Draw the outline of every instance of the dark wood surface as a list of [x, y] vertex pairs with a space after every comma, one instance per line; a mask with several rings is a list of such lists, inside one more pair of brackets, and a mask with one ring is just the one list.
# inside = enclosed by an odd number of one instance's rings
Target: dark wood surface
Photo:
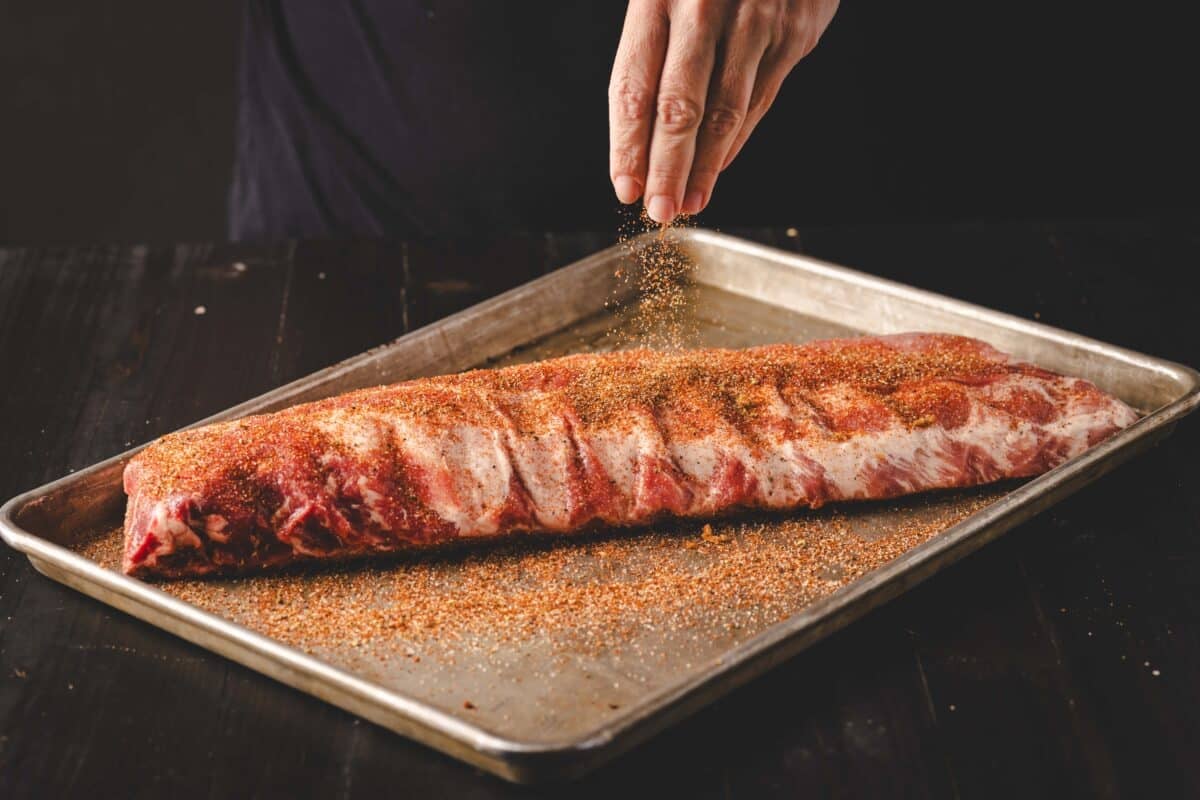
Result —
[[[1200, 472], [1200, 420], [1189, 419], [1170, 440], [875, 613], [578, 784], [532, 790], [508, 785], [166, 634], [36, 575], [23, 556], [0, 546], [0, 796], [226, 797], [529, 796], [843, 797], [1196, 796], [1200, 789]], [[606, 245], [607, 234], [418, 243], [306, 243], [271, 246], [83, 247], [0, 250], [0, 497], [6, 498], [389, 339]], [[747, 232], [756, 238], [1194, 365], [1200, 364], [1194, 293], [1179, 287], [1200, 264], [1200, 217], [1152, 220], [911, 226]]]

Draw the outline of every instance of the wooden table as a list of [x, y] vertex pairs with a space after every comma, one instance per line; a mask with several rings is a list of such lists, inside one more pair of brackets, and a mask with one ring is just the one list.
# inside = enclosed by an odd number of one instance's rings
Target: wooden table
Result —
[[[1200, 786], [1200, 419], [1190, 419], [1171, 440], [889, 605], [579, 784], [557, 788], [573, 797], [672, 796], [1197, 796]], [[610, 235], [536, 235], [481, 241], [40, 248], [0, 250], [1, 499], [37, 485], [389, 339], [606, 245]], [[0, 546], [0, 797], [111, 796], [517, 797], [556, 792], [512, 787], [83, 597], [35, 574], [24, 557]], [[1178, 284], [1200, 266], [1200, 217], [1150, 220], [844, 228], [740, 233], [1190, 364], [1200, 364], [1194, 294]]]

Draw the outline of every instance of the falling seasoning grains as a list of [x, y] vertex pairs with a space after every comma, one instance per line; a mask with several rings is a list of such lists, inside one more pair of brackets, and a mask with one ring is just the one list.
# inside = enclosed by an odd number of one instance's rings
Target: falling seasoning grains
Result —
[[[669, 226], [655, 224], [643, 210], [640, 217], [626, 222], [620, 232], [620, 239], [627, 251], [627, 265], [617, 269], [614, 274], [618, 281], [618, 288], [633, 289], [632, 298], [611, 305], [629, 304], [631, 315], [623, 331], [610, 331], [612, 346], [623, 347], [632, 344], [659, 350], [678, 350], [696, 343], [697, 331], [694, 319], [688, 312], [690, 300], [688, 289], [694, 264], [682, 246], [677, 230], [690, 224], [688, 218], [682, 216]], [[642, 233], [654, 234], [643, 238]]]
[[207, 313], [207, 309], [205, 305], [197, 305], [193, 311], [194, 315], [198, 316], [202, 316]]

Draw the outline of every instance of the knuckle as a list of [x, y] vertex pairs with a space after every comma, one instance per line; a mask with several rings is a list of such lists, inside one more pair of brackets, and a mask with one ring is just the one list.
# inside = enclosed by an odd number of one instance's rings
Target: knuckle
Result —
[[613, 82], [609, 90], [609, 98], [610, 104], [618, 118], [630, 122], [637, 122], [647, 118], [651, 105], [652, 94], [642, 83], [634, 79], [626, 77]]
[[817, 41], [813, 39], [809, 39], [800, 42], [791, 48], [790, 54], [793, 61], [799, 61], [811, 54], [816, 47]]
[[626, 144], [614, 146], [611, 152], [611, 165], [619, 174], [627, 174], [640, 171], [644, 161], [644, 148], [638, 145]]
[[793, 59], [797, 61], [805, 57], [815, 49], [823, 32], [824, 24], [812, 13], [794, 15], [788, 20], [784, 32], [784, 39], [787, 54]]
[[751, 104], [751, 117], [757, 120], [766, 114], [773, 102], [777, 91], [773, 87], [766, 91]]
[[679, 94], [664, 94], [659, 97], [657, 122], [665, 130], [670, 133], [684, 133], [694, 130], [699, 126], [703, 113], [703, 109], [700, 103], [693, 99]]
[[683, 176], [675, 164], [652, 164], [649, 169], [647, 175], [647, 182], [648, 186], [664, 188], [665, 187], [672, 187], [683, 182]]
[[798, 61], [803, 58], [817, 48], [817, 42], [821, 42], [821, 36], [810, 29], [805, 31], [803, 36], [797, 37], [796, 45], [792, 49], [792, 57]]
[[[689, 182], [690, 187], [695, 189], [706, 190], [711, 188], [715, 183], [719, 175], [719, 170], [715, 167], [704, 166], [706, 167], [695, 167], [692, 172]], [[715, 166], [719, 167], [719, 163]]]
[[691, 0], [686, 5], [686, 11], [699, 18], [710, 18], [719, 13], [721, 7], [723, 3], [719, 0]]
[[771, 31], [777, 28], [784, 14], [785, 9], [782, 0], [756, 0], [752, 2], [741, 3], [736, 11], [735, 24], [745, 29], [755, 31]]
[[745, 114], [740, 110], [726, 106], [717, 106], [706, 111], [705, 125], [712, 134], [721, 137], [727, 136], [740, 128], [745, 119]]
[[785, 75], [812, 50], [812, 46], [804, 40], [796, 39], [785, 42], [777, 51], [776, 59], [780, 68], [785, 71]]
[[797, 61], [809, 54], [815, 48], [816, 39], [810, 27], [794, 22], [789, 28], [786, 38], [785, 54], [791, 59]]
[[758, 120], [771, 106], [775, 100], [786, 76], [786, 72], [772, 76], [756, 87], [751, 99], [749, 116], [750, 120]]

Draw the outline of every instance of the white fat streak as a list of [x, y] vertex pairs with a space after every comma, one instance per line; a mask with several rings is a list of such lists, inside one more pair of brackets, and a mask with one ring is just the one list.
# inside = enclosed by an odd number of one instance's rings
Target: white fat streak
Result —
[[520, 477], [531, 499], [534, 515], [538, 524], [550, 530], [565, 530], [570, 523], [570, 466], [574, 456], [574, 445], [562, 418], [554, 418], [553, 429], [534, 436], [520, 434], [510, 427], [505, 432], [512, 457], [513, 467]]
[[[737, 429], [718, 419], [713, 434], [689, 441], [671, 441], [668, 446], [676, 465], [699, 487], [689, 512], [697, 515], [716, 510], [724, 488], [715, 478], [714, 474], [719, 464], [728, 461], [740, 462], [757, 483], [757, 501], [771, 507], [791, 507], [815, 499], [809, 496], [805, 487], [820, 476], [820, 464], [815, 468], [807, 459], [808, 454], [799, 443], [778, 438], [769, 449], [754, 451]], [[812, 411], [806, 407], [792, 410], [772, 385], [764, 384], [755, 387], [754, 400], [759, 404], [758, 412], [765, 420], [786, 421], [801, 424], [812, 420]]]
[[372, 508], [377, 507], [378, 503], [384, 499], [382, 494], [370, 488], [366, 476], [359, 476], [356, 482], [366, 504]]
[[628, 470], [628, 482], [622, 482], [620, 486], [629, 502], [629, 515], [634, 519], [641, 519], [648, 513], [655, 513], [661, 510], [656, 504], [650, 501], [643, 490], [644, 483], [638, 467], [640, 460], [673, 462], [672, 454], [664, 440], [658, 424], [649, 410], [640, 407], [632, 409], [625, 421], [625, 427], [609, 439], [605, 448], [606, 456], [601, 458], [601, 463], [605, 464], [605, 457], [614, 461]]
[[[1045, 426], [1047, 431], [1057, 436], [1062, 436], [1072, 440], [1082, 440], [1083, 448], [1071, 454], [1074, 455], [1086, 448], [1088, 436], [1094, 431], [1114, 425], [1120, 428], [1125, 428], [1137, 421], [1138, 415], [1133, 409], [1117, 399], [1102, 395], [1097, 403], [1086, 403], [1073, 397], [1059, 418]], [[1062, 379], [1069, 387], [1088, 383], [1078, 379]]]
[[363, 498], [363, 504], [366, 508], [370, 519], [385, 530], [391, 530], [385, 519], [378, 510], [379, 505], [385, 498], [381, 493], [369, 488], [367, 476], [358, 476], [356, 483]]
[[1002, 471], [1013, 468], [1011, 457], [1014, 452], [1027, 451], [1036, 445], [1039, 435], [1038, 426], [1027, 422], [1014, 424], [1011, 417], [980, 403], [972, 403], [970, 415], [964, 425], [950, 432], [936, 425], [910, 429], [898, 423], [882, 431], [858, 434], [844, 441], [820, 439], [803, 442], [804, 454], [824, 467], [826, 479], [834, 496], [844, 498], [864, 498], [870, 496], [874, 474], [885, 467], [891, 472], [890, 477], [907, 493], [956, 484], [961, 480], [962, 463], [959, 456], [951, 454], [954, 444], [967, 444], [985, 450]]
[[699, 485], [703, 486], [712, 483], [714, 472], [723, 452], [727, 452], [733, 448], [717, 445], [718, 437], [707, 437], [700, 439], [685, 441], [673, 441], [668, 444], [668, 449], [674, 462], [682, 472]]
[[[1057, 403], [1050, 394], [1044, 380], [1033, 379], [1017, 372], [1001, 377], [981, 389], [981, 394], [991, 400], [1002, 402], [1010, 399], [1017, 389], [1037, 395], [1046, 402], [1053, 404], [1057, 407]], [[1063, 379], [1057, 379], [1055, 383], [1064, 383]]]
[[879, 406], [879, 401], [874, 397], [866, 393], [857, 387], [850, 384], [840, 383], [824, 387], [813, 394], [813, 400], [822, 408], [832, 412], [840, 412], [848, 409], [852, 411], [857, 410], [864, 402]]
[[[771, 447], [756, 453], [747, 449], [741, 437], [724, 431], [693, 441], [671, 444], [678, 465], [702, 486], [709, 486], [708, 495], [698, 495], [692, 511], [698, 514], [711, 507], [715, 487], [711, 483], [715, 466], [722, 458], [737, 458], [758, 480], [758, 502], [769, 507], [786, 508], [815, 499], [807, 496], [804, 487], [815, 478], [813, 463], [819, 466], [834, 497], [862, 498], [870, 495], [874, 474], [885, 467], [902, 489], [911, 492], [957, 484], [961, 479], [961, 455], [952, 453], [955, 445], [967, 444], [987, 452], [1001, 472], [1016, 470], [1015, 456], [1028, 454], [1036, 448], [1057, 445], [1068, 459], [1085, 452], [1092, 434], [1115, 425], [1122, 428], [1137, 420], [1137, 414], [1117, 400], [1093, 396], [1087, 401], [1071, 400], [1061, 407], [1058, 419], [1045, 425], [1015, 420], [1010, 415], [980, 402], [973, 402], [967, 422], [951, 432], [935, 425], [910, 429], [898, 423], [883, 431], [860, 434], [842, 441], [814, 436], [793, 441], [779, 440]], [[1001, 389], [1007, 394], [1019, 384], [1052, 400], [1041, 381], [1019, 376]], [[768, 405], [767, 412], [781, 416], [790, 414], [781, 401]]]
[[649, 413], [641, 409], [631, 410], [621, 428], [598, 429], [590, 430], [585, 434], [589, 445], [603, 471], [612, 481], [612, 489], [622, 496], [623, 503], [618, 504], [630, 519], [637, 519], [648, 509], [639, 478], [639, 461], [643, 459], [671, 458], [671, 454], [665, 447], [657, 426]]
[[208, 514], [204, 520], [204, 528], [207, 536], [212, 540], [223, 543], [229, 541], [230, 536], [226, 531], [228, 524], [228, 520], [223, 516], [219, 514]]
[[[950, 457], [948, 449], [957, 439], [940, 428], [933, 426], [910, 430], [898, 424], [884, 431], [862, 434], [842, 442], [832, 441], [821, 442], [810, 450], [809, 456], [824, 465], [826, 477], [834, 496], [844, 498], [864, 498], [870, 496], [874, 473], [883, 468], [894, 470], [890, 478], [908, 492], [944, 486], [956, 482], [961, 472], [961, 464]], [[1010, 431], [1007, 423], [999, 424], [985, 422], [983, 427], [971, 426], [971, 443], [984, 446], [994, 456], [1000, 456], [990, 439]]]
[[999, 471], [1009, 472], [1018, 467], [1013, 458], [1018, 454], [1027, 454], [1037, 447], [1060, 446], [1065, 461], [1088, 450], [1091, 434], [1116, 426], [1125, 427], [1137, 419], [1136, 413], [1118, 401], [1107, 399], [1095, 405], [1069, 402], [1057, 420], [1044, 425], [1014, 419], [1008, 414], [979, 402], [972, 404], [970, 416], [964, 425], [950, 432], [937, 426], [909, 429], [898, 425], [879, 433], [862, 434], [845, 441], [815, 440], [799, 443], [806, 455], [824, 466], [826, 477], [835, 493], [845, 498], [860, 498], [868, 495], [871, 474], [883, 467], [891, 468], [894, 480], [906, 491], [912, 492], [955, 484], [960, 480], [961, 462], [950, 451], [954, 444], [965, 444], [982, 449], [994, 460]]
[[429, 507], [444, 520], [454, 525], [460, 536], [486, 536], [497, 533], [499, 514], [508, 497], [512, 476], [512, 468], [504, 447], [503, 430], [497, 426], [461, 425], [443, 428], [396, 421], [406, 455], [425, 473]]
[[[859, 498], [869, 496], [873, 473], [886, 465], [904, 490], [914, 491], [956, 484], [960, 477], [961, 463], [949, 454], [954, 443], [970, 444], [989, 453], [1001, 471], [1014, 469], [1013, 454], [1032, 450], [1040, 438], [1052, 437], [1069, 459], [1087, 449], [1090, 433], [1114, 424], [1124, 428], [1138, 416], [1117, 400], [1093, 404], [1067, 403], [1057, 420], [1045, 426], [1018, 420], [979, 401], [972, 402], [970, 417], [963, 426], [949, 432], [935, 425], [911, 430], [898, 423], [883, 431], [859, 434], [842, 441], [813, 435], [793, 441], [781, 440], [755, 455], [738, 434], [726, 430], [696, 440], [664, 442], [652, 418], [646, 411], [633, 411], [620, 429], [589, 431], [586, 441], [617, 490], [627, 495], [633, 517], [646, 510], [644, 498], [638, 496], [637, 463], [643, 458], [671, 460], [700, 487], [690, 512], [703, 513], [713, 507], [717, 490], [711, 478], [722, 458], [738, 459], [758, 481], [758, 502], [768, 507], [785, 508], [813, 500], [803, 489], [814, 478], [812, 463], [819, 466], [834, 497]], [[494, 534], [499, 526], [497, 516], [509, 493], [513, 466], [500, 438], [504, 434], [532, 500], [539, 525], [560, 530], [567, 523], [568, 461], [574, 450], [565, 426], [534, 439], [497, 426], [465, 425], [446, 430], [429, 430], [400, 419], [392, 421], [408, 455], [426, 473], [431, 509], [466, 536]], [[803, 423], [812, 416], [807, 409], [791, 409], [772, 391], [766, 395], [768, 413]], [[995, 387], [997, 392], [1009, 393], [1018, 384], [1051, 399], [1040, 380], [1016, 375]]]
[[[749, 451], [743, 460], [748, 470], [757, 480], [758, 501], [770, 507], [783, 508], [813, 502], [816, 498], [810, 496], [806, 488], [812, 482], [822, 477], [823, 465], [818, 462], [814, 465], [803, 444], [808, 438], [796, 441], [780, 438], [775, 439], [773, 447], [756, 455]], [[790, 407], [773, 386], [765, 385], [759, 387], [756, 399], [763, 403], [760, 412], [766, 419], [817, 429], [814, 412], [808, 406]]]
[[341, 408], [330, 410], [326, 415], [315, 422], [316, 428], [348, 448], [358, 457], [369, 457], [380, 449], [382, 444], [379, 433], [379, 427], [376, 423], [377, 418], [371, 415], [366, 415]]
[[[380, 458], [384, 443], [380, 433], [378, 418], [351, 413], [346, 409], [337, 408], [331, 411], [328, 416], [315, 422], [317, 428], [346, 446], [358, 459], [369, 461]], [[379, 511], [379, 504], [384, 499], [382, 494], [370, 488], [367, 476], [358, 476], [355, 482], [363, 499], [362, 507], [370, 520], [384, 530], [392, 530], [386, 519]], [[336, 475], [328, 474], [325, 481], [325, 489], [333, 497], [342, 493]], [[325, 453], [319, 459], [322, 466], [327, 466], [336, 459], [335, 453]]]
[[614, 482], [614, 490], [624, 494], [627, 505], [632, 506], [635, 499], [634, 494], [639, 454], [647, 446], [644, 441], [652, 440], [653, 436], [638, 426], [628, 432], [602, 429], [588, 432], [587, 439], [596, 458], [605, 474]]
[[168, 499], [154, 504], [149, 530], [160, 543], [153, 553], [152, 558], [168, 555], [182, 548], [199, 548], [202, 544], [200, 538], [178, 515], [175, 510], [177, 504]]

